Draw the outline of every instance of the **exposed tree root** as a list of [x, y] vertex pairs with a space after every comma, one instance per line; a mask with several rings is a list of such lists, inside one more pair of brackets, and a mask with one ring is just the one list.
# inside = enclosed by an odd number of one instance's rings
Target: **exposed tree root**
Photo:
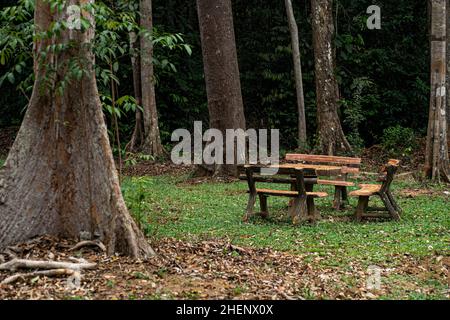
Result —
[[68, 250], [71, 251], [75, 251], [85, 247], [90, 247], [95, 246], [93, 247], [98, 247], [101, 251], [106, 252], [107, 248], [106, 247], [102, 242], [98, 241], [82, 241], [80, 242]]
[[14, 259], [0, 265], [0, 270], [5, 270], [14, 271], [18, 269], [68, 269], [78, 271], [85, 269], [93, 269], [96, 267], [96, 263], [90, 263], [84, 260], [75, 260], [80, 262], [75, 263], [67, 262], [45, 261], [40, 261], [20, 259]]
[[3, 280], [0, 284], [5, 285], [7, 285], [15, 283], [16, 281], [23, 280], [40, 276], [45, 276], [49, 277], [54, 276], [72, 276], [76, 273], [78, 273], [79, 272], [69, 269], [52, 269], [54, 270], [49, 270], [37, 271], [29, 273], [20, 273], [9, 277]]
[[[72, 257], [68, 259], [73, 262], [42, 261], [20, 259], [16, 259], [0, 264], [0, 270], [6, 270], [14, 272], [18, 269], [49, 269], [47, 270], [43, 270], [26, 273], [20, 273], [9, 277], [3, 280], [0, 284], [5, 285], [11, 284], [22, 279], [27, 279], [39, 276], [69, 276], [68, 281], [69, 284], [79, 283], [81, 279], [81, 270], [88, 269], [93, 269], [98, 265], [95, 263], [90, 263], [85, 260]], [[75, 284], [73, 288], [76, 288]]]

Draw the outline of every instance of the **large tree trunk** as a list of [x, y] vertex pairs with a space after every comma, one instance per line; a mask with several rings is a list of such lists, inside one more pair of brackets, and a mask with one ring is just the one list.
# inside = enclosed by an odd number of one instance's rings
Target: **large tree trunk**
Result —
[[325, 154], [333, 155], [337, 152], [342, 152], [346, 153], [351, 152], [351, 148], [343, 132], [338, 113], [338, 103], [339, 97], [338, 84], [335, 75], [335, 55], [332, 43], [334, 32], [332, 0], [312, 0], [312, 15], [313, 37], [315, 60], [315, 78], [316, 84], [317, 106], [318, 131], [321, 151]]
[[[53, 36], [49, 39], [38, 40], [35, 44], [35, 71], [36, 79], [31, 101], [16, 140], [0, 173], [0, 248], [37, 236], [46, 234], [70, 238], [78, 238], [80, 234], [89, 234], [101, 240], [107, 247], [109, 255], [118, 252], [138, 258], [154, 254], [147, 241], [127, 211], [121, 192], [117, 173], [113, 159], [96, 84], [92, 46], [94, 27], [84, 32], [73, 30], [62, 31], [60, 36]], [[55, 13], [45, 0], [37, 0], [35, 11], [36, 32], [48, 31], [52, 23], [68, 18], [64, 13]], [[68, 44], [70, 40], [71, 44], [62, 53], [41, 55], [53, 44]], [[68, 66], [76, 61], [84, 71], [82, 78], [70, 77]], [[95, 0], [69, 0], [66, 5], [79, 5], [93, 2]], [[69, 76], [69, 81], [62, 91], [58, 90]], [[83, 14], [94, 23], [89, 14]]]
[[140, 22], [141, 28], [146, 31], [146, 35], [140, 37], [141, 43], [141, 87], [144, 128], [144, 142], [142, 147], [142, 151], [147, 154], [155, 156], [159, 156], [164, 155], [164, 150], [161, 143], [158, 116], [156, 103], [154, 70], [153, 59], [153, 43], [149, 36], [153, 31], [152, 2], [151, 0], [140, 0]]
[[[139, 53], [140, 47], [136, 33], [133, 31], [129, 33], [130, 41], [130, 49], [132, 68], [133, 80], [134, 94], [136, 101], [139, 106], [142, 106], [141, 76], [141, 70], [140, 55]], [[140, 149], [144, 142], [144, 130], [143, 115], [141, 110], [137, 109], [135, 113], [135, 126], [132, 137], [126, 149], [131, 152], [136, 152], [140, 151]]]
[[285, 4], [287, 15], [289, 27], [291, 35], [291, 43], [293, 55], [293, 60], [295, 76], [296, 90], [298, 113], [298, 138], [300, 147], [305, 148], [307, 144], [306, 119], [305, 112], [305, 108], [302, 73], [301, 60], [298, 26], [296, 22], [292, 4], [292, 0], [285, 0]]
[[446, 0], [431, 0], [431, 48], [430, 103], [425, 164], [425, 175], [435, 181], [440, 182], [442, 177], [445, 182], [450, 182], [448, 149], [447, 140], [447, 119], [446, 112], [447, 108], [446, 93], [446, 49], [447, 45], [446, 40], [446, 19], [447, 15], [446, 8]]
[[[245, 119], [241, 89], [240, 78], [235, 40], [231, 0], [219, 0], [215, 1], [205, 0], [197, 0], [197, 5], [201, 36], [203, 57], [208, 103], [210, 122], [210, 127], [220, 130], [224, 135], [226, 129], [241, 129], [245, 130]], [[214, 175], [226, 174], [237, 175], [237, 169], [236, 165], [215, 166]]]

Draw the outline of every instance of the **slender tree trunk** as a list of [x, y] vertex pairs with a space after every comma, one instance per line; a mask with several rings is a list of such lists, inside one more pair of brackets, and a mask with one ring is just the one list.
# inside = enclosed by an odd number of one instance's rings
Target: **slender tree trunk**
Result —
[[[0, 171], [0, 248], [37, 236], [46, 234], [77, 239], [81, 233], [88, 233], [104, 242], [110, 254], [118, 252], [135, 257], [143, 257], [154, 254], [147, 241], [129, 214], [123, 199], [106, 129], [96, 84], [92, 46], [94, 27], [85, 32], [73, 30], [62, 31], [60, 36], [37, 40], [35, 44], [35, 73], [36, 79], [31, 100], [21, 127], [4, 167]], [[37, 0], [35, 11], [36, 32], [48, 31], [53, 22], [66, 20], [65, 10], [56, 14], [45, 0]], [[75, 61], [84, 71], [81, 79], [70, 78], [70, 84], [62, 92], [58, 89], [67, 78], [69, 65]], [[68, 44], [70, 40], [72, 45], [60, 53], [42, 55], [51, 44]], [[66, 5], [81, 5], [95, 0], [69, 0]], [[84, 16], [94, 23], [92, 17], [84, 11]]]
[[446, 91], [446, 50], [447, 46], [446, 39], [446, 19], [447, 15], [446, 8], [446, 0], [431, 0], [431, 48], [430, 103], [428, 129], [425, 164], [425, 174], [434, 181], [440, 182], [441, 178], [446, 182], [450, 182], [448, 149], [447, 140], [447, 119], [446, 112], [447, 108]]
[[315, 60], [315, 74], [317, 102], [317, 109], [318, 131], [321, 151], [325, 154], [333, 155], [337, 152], [341, 152], [348, 153], [352, 151], [351, 147], [344, 135], [338, 114], [338, 84], [335, 75], [335, 56], [333, 46], [334, 25], [333, 20], [332, 0], [312, 0], [312, 15], [313, 37]]
[[154, 70], [153, 59], [153, 43], [149, 36], [153, 33], [152, 0], [140, 0], [140, 14], [141, 12], [140, 22], [141, 28], [146, 31], [146, 35], [141, 35], [140, 39], [141, 43], [141, 87], [144, 128], [145, 135], [142, 150], [144, 153], [155, 156], [160, 156], [165, 154], [161, 142], [157, 109], [156, 103]]
[[[233, 20], [231, 0], [218, 0], [214, 1], [206, 0], [197, 0], [197, 5], [200, 27], [204, 67], [208, 101], [208, 105], [210, 121], [210, 127], [220, 130], [225, 134], [225, 129], [241, 129], [245, 130], [245, 120], [236, 47]], [[237, 165], [227, 165], [225, 166], [216, 166], [215, 170], [215, 174], [226, 174], [237, 175]]]
[[298, 27], [296, 22], [292, 4], [292, 0], [285, 0], [285, 5], [287, 13], [289, 28], [290, 29], [293, 55], [293, 60], [295, 76], [296, 90], [298, 113], [298, 138], [300, 147], [305, 148], [307, 144], [306, 120], [305, 109], [304, 95], [302, 74], [301, 59]]
[[[134, 94], [136, 101], [139, 106], [142, 106], [141, 79], [141, 69], [140, 56], [139, 52], [140, 48], [137, 36], [137, 34], [133, 31], [129, 33], [130, 41], [131, 60], [132, 66], [133, 80]], [[138, 109], [135, 113], [135, 126], [132, 137], [126, 149], [131, 152], [139, 152], [144, 140], [144, 133], [143, 118], [142, 111]]]

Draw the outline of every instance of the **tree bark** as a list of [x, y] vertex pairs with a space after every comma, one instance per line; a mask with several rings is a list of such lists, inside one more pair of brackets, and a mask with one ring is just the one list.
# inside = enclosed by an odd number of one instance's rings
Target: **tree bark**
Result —
[[[140, 47], [136, 33], [133, 31], [129, 33], [130, 41], [130, 49], [132, 68], [133, 80], [134, 94], [136, 101], [139, 106], [142, 106], [141, 79], [141, 70], [140, 55], [139, 53]], [[131, 152], [136, 152], [140, 151], [140, 149], [144, 142], [144, 131], [143, 116], [142, 111], [138, 109], [135, 113], [135, 127], [130, 141], [126, 149]]]
[[[450, 0], [446, 0], [446, 17], [447, 21], [446, 26], [446, 44], [447, 42], [446, 51], [446, 59], [447, 68], [446, 73], [447, 71], [446, 78], [446, 93], [450, 92], [450, 37]], [[450, 129], [449, 131], [450, 123], [450, 95], [448, 94], [446, 96], [446, 101], [447, 107], [446, 111], [447, 119], [447, 143], [449, 147], [450, 135]]]
[[446, 88], [446, 61], [447, 51], [446, 34], [447, 26], [446, 19], [447, 15], [446, 0], [431, 0], [431, 37], [430, 41], [431, 47], [430, 104], [425, 161], [425, 172], [426, 176], [434, 181], [440, 182], [442, 178], [445, 182], [450, 182], [448, 149], [447, 138], [447, 118], [446, 113], [447, 109]]
[[[225, 129], [241, 129], [245, 130], [245, 118], [241, 90], [240, 77], [235, 40], [231, 0], [219, 0], [215, 1], [205, 0], [197, 0], [197, 5], [200, 28], [205, 76], [207, 93], [210, 124], [210, 128], [214, 128], [220, 130], [225, 135]], [[237, 165], [224, 165], [222, 166], [215, 166], [214, 173], [216, 175], [226, 174], [237, 175]]]
[[146, 36], [141, 35], [140, 39], [141, 49], [141, 87], [144, 128], [144, 142], [142, 146], [142, 152], [154, 156], [161, 156], [165, 154], [164, 150], [161, 143], [155, 89], [155, 81], [153, 59], [153, 43], [149, 36], [153, 31], [152, 0], [140, 0], [140, 26], [147, 33]]
[[339, 95], [338, 84], [335, 75], [335, 55], [332, 43], [334, 31], [332, 0], [312, 0], [312, 14], [313, 36], [315, 63], [315, 73], [317, 109], [318, 131], [320, 142], [320, 148], [323, 154], [333, 155], [338, 152], [351, 153], [352, 149], [343, 132], [340, 120], [338, 114], [338, 105]]
[[[82, 234], [89, 234], [106, 244], [108, 255], [117, 252], [137, 258], [146, 257], [153, 254], [148, 242], [131, 217], [127, 209], [120, 190], [119, 181], [109, 142], [96, 83], [92, 47], [94, 35], [94, 26], [86, 31], [63, 30], [60, 35], [35, 41], [35, 82], [31, 100], [16, 140], [0, 173], [0, 248], [44, 234], [76, 239]], [[67, 21], [66, 10], [59, 12], [52, 11], [47, 1], [37, 0], [35, 10], [36, 32], [47, 31], [55, 21]], [[74, 61], [84, 71], [81, 78], [71, 77], [68, 71]], [[48, 51], [48, 46], [56, 44], [68, 44], [72, 44], [58, 54]], [[95, 0], [69, 0], [66, 5], [82, 5]], [[84, 10], [82, 14], [94, 24], [94, 19]], [[57, 89], [69, 78], [69, 82], [62, 91]]]
[[293, 55], [293, 59], [295, 78], [298, 113], [298, 134], [299, 146], [302, 148], [306, 148], [307, 143], [306, 121], [303, 83], [302, 74], [301, 59], [298, 27], [296, 22], [292, 4], [292, 0], [285, 0], [285, 4], [287, 15], [289, 27], [291, 35], [291, 43]]

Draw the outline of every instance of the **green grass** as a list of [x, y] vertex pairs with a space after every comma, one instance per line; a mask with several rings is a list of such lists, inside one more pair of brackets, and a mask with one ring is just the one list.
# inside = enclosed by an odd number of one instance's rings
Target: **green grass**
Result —
[[7, 159], [0, 158], [0, 168], [3, 166], [6, 160]]
[[[241, 182], [231, 183], [207, 183], [192, 185], [184, 183], [186, 177], [161, 176], [144, 178], [129, 178], [124, 181], [123, 190], [128, 205], [135, 216], [140, 220], [148, 235], [152, 237], [172, 237], [185, 240], [192, 240], [218, 238], [228, 238], [233, 244], [257, 247], [266, 247], [293, 253], [304, 254], [312, 260], [317, 255], [324, 257], [317, 267], [327, 267], [348, 268], [350, 263], [358, 263], [365, 267], [373, 264], [383, 267], [398, 266], [406, 256], [420, 258], [450, 255], [450, 219], [449, 198], [443, 192], [443, 187], [431, 187], [436, 191], [434, 195], [421, 195], [413, 198], [399, 197], [399, 190], [405, 188], [422, 188], [414, 183], [395, 183], [394, 193], [404, 211], [401, 222], [387, 221], [376, 221], [356, 223], [342, 217], [351, 216], [356, 205], [356, 199], [351, 199], [351, 205], [346, 211], [336, 212], [331, 208], [332, 196], [317, 201], [318, 207], [324, 219], [316, 224], [293, 226], [287, 215], [287, 198], [269, 197], [270, 218], [266, 220], [256, 217], [249, 223], [242, 223], [242, 217], [247, 203], [246, 184]], [[321, 185], [317, 190], [326, 190], [331, 196], [334, 189]], [[431, 298], [413, 294], [410, 299]], [[287, 189], [286, 185], [277, 185], [276, 188]], [[266, 185], [271, 189], [275, 185]], [[445, 285], [440, 283], [435, 288]]]
[[[259, 247], [270, 247], [281, 251], [316, 253], [330, 257], [325, 261], [331, 265], [357, 260], [370, 264], [383, 262], [388, 263], [393, 255], [414, 255], [420, 257], [434, 255], [448, 255], [450, 243], [450, 220], [449, 199], [443, 196], [420, 196], [413, 198], [397, 198], [404, 211], [401, 222], [388, 221], [359, 223], [338, 220], [343, 216], [351, 216], [357, 199], [351, 199], [351, 206], [345, 211], [336, 213], [331, 207], [331, 198], [320, 199], [317, 203], [320, 211], [325, 219], [314, 225], [293, 226], [286, 215], [287, 207], [287, 199], [273, 197], [269, 198], [269, 208], [272, 216], [267, 220], [256, 218], [246, 224], [241, 221], [247, 203], [246, 184], [241, 182], [231, 183], [207, 183], [195, 185], [183, 184], [183, 177], [163, 176], [125, 180], [123, 188], [125, 197], [132, 212], [142, 220], [149, 235], [159, 237], [173, 237], [181, 239], [216, 238], [229, 238], [233, 243]], [[401, 183], [395, 186], [396, 191], [406, 187], [418, 189], [418, 185]], [[332, 195], [333, 189], [326, 187], [319, 187]], [[287, 186], [276, 185], [281, 189]], [[267, 187], [273, 188], [274, 184]]]

